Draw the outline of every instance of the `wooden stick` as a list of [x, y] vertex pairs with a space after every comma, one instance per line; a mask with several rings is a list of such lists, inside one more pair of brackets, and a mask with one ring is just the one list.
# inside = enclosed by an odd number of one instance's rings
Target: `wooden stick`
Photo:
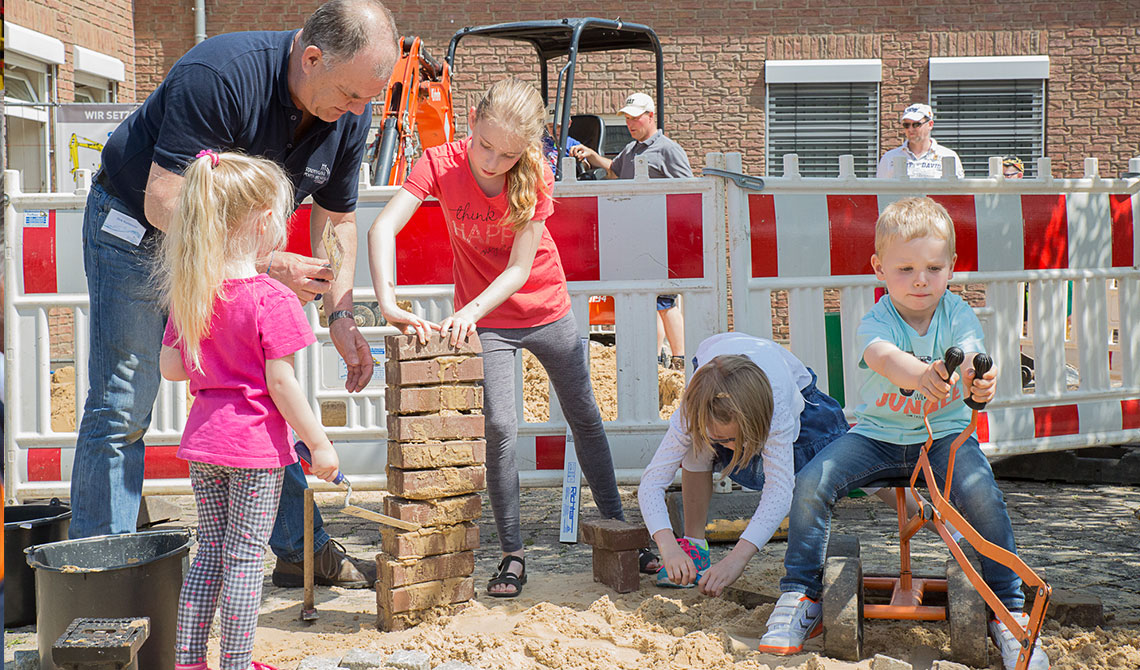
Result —
[[313, 489], [307, 487], [304, 491], [303, 524], [304, 522], [303, 545], [304, 556], [303, 561], [303, 577], [304, 593], [303, 604], [300, 617], [302, 621], [312, 621], [318, 618], [315, 608], [314, 580], [314, 569], [315, 559], [313, 555], [314, 547], [314, 533], [313, 529], [314, 507]]
[[421, 529], [421, 525], [416, 523], [404, 521], [400, 519], [371, 511], [360, 507], [350, 505], [344, 507], [342, 511], [347, 514], [363, 519], [409, 531], [417, 531]]

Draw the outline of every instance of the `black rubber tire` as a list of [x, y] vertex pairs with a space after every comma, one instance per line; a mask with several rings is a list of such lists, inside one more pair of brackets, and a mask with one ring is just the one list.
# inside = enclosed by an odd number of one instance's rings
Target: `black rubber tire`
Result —
[[858, 536], [842, 534], [831, 534], [829, 540], [826, 555], [828, 558], [833, 557], [844, 557], [861, 558], [860, 541]]
[[[985, 603], [955, 559], [951, 558], [946, 562], [947, 596], [947, 618], [949, 625], [951, 660], [972, 667], [988, 667], [989, 640], [988, 635], [988, 615]], [[979, 561], [972, 550], [967, 550], [967, 555], [975, 569], [979, 569]]]
[[863, 654], [863, 618], [864, 608], [862, 561], [857, 557], [834, 556], [826, 560], [823, 576], [823, 591], [821, 600], [823, 619], [824, 652], [827, 656], [853, 662], [861, 661]]

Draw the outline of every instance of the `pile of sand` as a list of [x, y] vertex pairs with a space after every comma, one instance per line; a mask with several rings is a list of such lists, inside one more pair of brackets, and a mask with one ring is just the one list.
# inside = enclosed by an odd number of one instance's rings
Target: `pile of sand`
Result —
[[[430, 653], [435, 664], [457, 659], [485, 670], [584, 669], [705, 668], [716, 670], [773, 670], [777, 669], [826, 670], [867, 669], [869, 662], [848, 663], [823, 656], [822, 637], [807, 641], [804, 653], [788, 657], [766, 655], [753, 651], [773, 606], [763, 604], [751, 610], [726, 599], [705, 597], [694, 591], [657, 590], [645, 583], [639, 592], [618, 596], [592, 581], [589, 575], [550, 575], [536, 572], [518, 601], [479, 600], [454, 615], [446, 615], [406, 631], [386, 633], [374, 629], [374, 593], [333, 589], [321, 593], [332, 598], [318, 603], [322, 619], [310, 626], [297, 621], [297, 601], [271, 594], [263, 604], [254, 657], [290, 670], [306, 656], [338, 657], [350, 648], [373, 650], [385, 655], [404, 648]], [[1133, 628], [1094, 629], [1063, 628], [1049, 621], [1042, 638], [1055, 670], [1140, 668], [1140, 631]], [[873, 621], [865, 624], [865, 659], [880, 653], [912, 663], [921, 669], [949, 656], [949, 633], [946, 623]], [[991, 653], [990, 668], [1001, 668], [996, 653]]]
[[[597, 403], [604, 421], [616, 420], [618, 413], [616, 347], [590, 341], [590, 372]], [[549, 381], [546, 371], [536, 357], [528, 351], [523, 351], [524, 401], [524, 419], [528, 422], [546, 422], [549, 417]], [[679, 404], [685, 381], [684, 373], [658, 366], [660, 417], [667, 420]]]

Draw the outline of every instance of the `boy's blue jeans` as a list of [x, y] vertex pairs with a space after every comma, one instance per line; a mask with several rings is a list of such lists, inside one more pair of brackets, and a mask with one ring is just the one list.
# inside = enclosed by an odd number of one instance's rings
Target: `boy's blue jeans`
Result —
[[[797, 591], [817, 600], [822, 594], [822, 575], [831, 526], [832, 510], [837, 501], [854, 489], [887, 478], [910, 477], [923, 444], [896, 445], [849, 432], [827, 446], [797, 474], [785, 560], [786, 575], [780, 582], [781, 592]], [[972, 435], [957, 451], [950, 502], [985, 539], [1011, 552], [1016, 552], [1012, 528], [1002, 493], [995, 483], [991, 468]], [[982, 556], [981, 561], [983, 579], [1010, 611], [1020, 611], [1024, 605], [1020, 578], [1010, 569]], [[956, 433], [934, 440], [929, 457], [939, 488], [944, 486], [950, 447]]]
[[[89, 390], [79, 431], [71, 477], [72, 520], [68, 536], [72, 539], [135, 531], [143, 481], [144, 461], [143, 436], [148, 428], [160, 381], [159, 354], [167, 317], [150, 277], [159, 252], [153, 232], [137, 246], [101, 230], [112, 208], [127, 213], [127, 205], [94, 182], [89, 193], [84, 214], [83, 246], [90, 300]], [[278, 514], [269, 546], [283, 560], [300, 561], [303, 556], [303, 491], [306, 485], [300, 464], [287, 466]], [[315, 548], [319, 550], [328, 539], [318, 512], [314, 515]]]

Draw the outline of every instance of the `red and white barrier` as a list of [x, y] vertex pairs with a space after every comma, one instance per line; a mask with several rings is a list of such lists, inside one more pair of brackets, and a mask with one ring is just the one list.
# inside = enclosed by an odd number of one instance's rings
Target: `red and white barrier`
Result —
[[[722, 188], [709, 179], [650, 181], [642, 165], [637, 179], [623, 182], [561, 182], [555, 186], [556, 212], [546, 223], [560, 250], [580, 331], [586, 337], [590, 295], [614, 296], [618, 368], [618, 419], [607, 424], [616, 466], [625, 480], [636, 479], [665, 427], [658, 415], [655, 296], [663, 292], [683, 295], [690, 346], [726, 326]], [[17, 173], [8, 173], [8, 235], [16, 255], [4, 266], [10, 289], [7, 294], [9, 419], [5, 437], [6, 480], [9, 499], [67, 494], [77, 433], [51, 430], [49, 311], [56, 306], [75, 313], [76, 417], [81, 416], [87, 388], [88, 307], [82, 257], [82, 217], [90, 176], [82, 175], [78, 191], [66, 194], [21, 194]], [[387, 437], [384, 404], [383, 337], [396, 331], [387, 327], [364, 328], [376, 365], [372, 381], [362, 392], [350, 394], [343, 390], [344, 368], [312, 306], [307, 311], [319, 342], [296, 355], [297, 374], [317, 412], [325, 400], [345, 403], [346, 425], [326, 429], [340, 451], [342, 466], [358, 488], [382, 487]], [[426, 202], [397, 239], [398, 298], [412, 300], [414, 311], [436, 322], [451, 313], [451, 251], [438, 202]], [[189, 492], [186, 464], [174, 457], [187, 411], [185, 384], [162, 383], [147, 436], [146, 493]], [[550, 419], [542, 424], [524, 422], [520, 392], [518, 460], [525, 481], [555, 480], [562, 467], [566, 428], [557, 403], [551, 403]], [[368, 227], [397, 189], [362, 186], [357, 216], [359, 246], [354, 282], [357, 301], [373, 300], [364, 241]], [[310, 254], [307, 206], [294, 215], [287, 250]], [[521, 390], [521, 356], [516, 373]]]
[[[785, 157], [785, 177], [766, 178], [763, 192], [748, 192], [727, 181], [736, 328], [770, 337], [772, 291], [788, 291], [790, 348], [817, 371], [826, 389], [829, 375], [842, 374], [850, 411], [858, 397], [852, 352], [857, 324], [873, 304], [877, 285], [868, 261], [874, 250], [874, 221], [885, 206], [908, 195], [928, 195], [946, 207], [955, 223], [958, 256], [953, 284], [986, 284], [986, 306], [978, 310], [987, 334], [987, 344], [1000, 370], [998, 396], [984, 414], [980, 434], [987, 454], [1002, 455], [1133, 441], [1140, 437], [1138, 366], [1140, 362], [1140, 230], [1140, 181], [1100, 179], [1094, 159], [1088, 159], [1083, 179], [1052, 179], [1048, 159], [1041, 160], [1038, 173], [1047, 177], [1030, 180], [1004, 180], [997, 163], [993, 178], [960, 180], [952, 176], [939, 180], [855, 179], [849, 160], [842, 165], [839, 178], [801, 179], [794, 155]], [[824, 320], [824, 289], [838, 289], [844, 358], [843, 371], [828, 370]], [[1025, 285], [1030, 296], [1030, 333], [1036, 349], [1036, 389], [1023, 391], [1020, 376], [1020, 351]], [[1074, 283], [1072, 336], [1080, 345], [1080, 383], [1077, 389], [1065, 388], [1066, 298], [1069, 282]], [[1122, 372], [1115, 383], [1110, 376], [1110, 346]], [[1110, 305], [1108, 283], [1118, 284]], [[1118, 329], [1119, 343], [1110, 345], [1113, 328]]]

